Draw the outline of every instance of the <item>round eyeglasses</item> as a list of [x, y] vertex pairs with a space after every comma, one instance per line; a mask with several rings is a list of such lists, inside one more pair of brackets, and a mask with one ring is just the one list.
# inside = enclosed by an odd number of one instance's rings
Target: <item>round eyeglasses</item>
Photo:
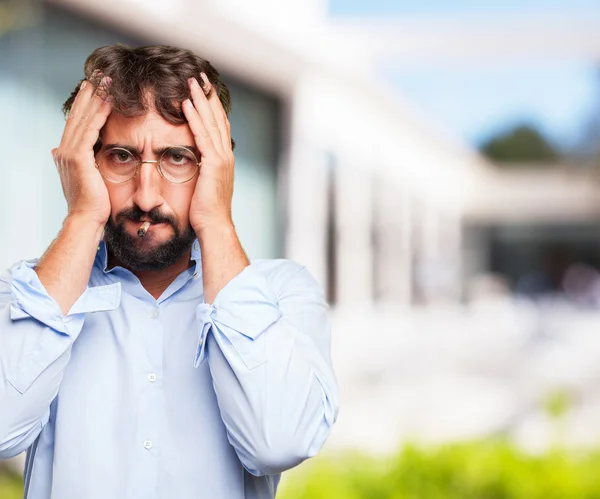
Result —
[[95, 164], [103, 178], [112, 183], [120, 184], [129, 181], [137, 175], [140, 165], [144, 163], [156, 163], [161, 176], [171, 183], [178, 184], [185, 183], [193, 179], [200, 167], [200, 163], [194, 153], [185, 147], [175, 146], [166, 149], [160, 156], [158, 160], [144, 160], [129, 150], [118, 147], [109, 148], [98, 156]]

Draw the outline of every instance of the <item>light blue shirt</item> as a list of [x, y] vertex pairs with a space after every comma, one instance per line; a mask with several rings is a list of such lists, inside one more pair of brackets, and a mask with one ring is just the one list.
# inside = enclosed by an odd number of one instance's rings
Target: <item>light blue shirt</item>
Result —
[[255, 260], [219, 292], [212, 305], [204, 303], [200, 252], [197, 240], [191, 253], [196, 265], [179, 275], [156, 301], [129, 270], [119, 267], [107, 269], [107, 250], [101, 242], [88, 287], [66, 315], [46, 292], [33, 269], [37, 261], [20, 262], [0, 277], [0, 458], [9, 458], [27, 450], [25, 473], [25, 497], [31, 499], [188, 499], [258, 499], [274, 497], [281, 472], [316, 454], [325, 441], [337, 416], [338, 392], [330, 358], [330, 334], [327, 307], [320, 287], [303, 266], [284, 260]]

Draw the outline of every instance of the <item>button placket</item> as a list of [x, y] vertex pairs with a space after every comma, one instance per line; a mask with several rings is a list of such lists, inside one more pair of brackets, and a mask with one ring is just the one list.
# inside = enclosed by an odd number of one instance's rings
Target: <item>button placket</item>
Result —
[[162, 376], [163, 338], [164, 330], [163, 317], [163, 311], [157, 302], [151, 302], [143, 305], [146, 307], [145, 314], [146, 319], [139, 325], [140, 338], [144, 345], [145, 361], [145, 369], [140, 373], [143, 377], [141, 382], [146, 384], [146, 389], [142, 390], [139, 400], [139, 419], [137, 433], [139, 449], [145, 455], [144, 459], [148, 466], [153, 467], [157, 465], [156, 452], [160, 443], [160, 413], [163, 402], [163, 394], [159, 376]]

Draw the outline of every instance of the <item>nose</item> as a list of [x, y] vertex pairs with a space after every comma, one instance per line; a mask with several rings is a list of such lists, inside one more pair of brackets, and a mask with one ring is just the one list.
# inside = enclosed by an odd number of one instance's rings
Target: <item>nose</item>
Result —
[[162, 205], [164, 201], [162, 197], [161, 188], [162, 183], [160, 174], [155, 161], [145, 161], [140, 164], [138, 173], [133, 180], [136, 184], [136, 189], [133, 198], [133, 200], [138, 207], [146, 213], [157, 207]]

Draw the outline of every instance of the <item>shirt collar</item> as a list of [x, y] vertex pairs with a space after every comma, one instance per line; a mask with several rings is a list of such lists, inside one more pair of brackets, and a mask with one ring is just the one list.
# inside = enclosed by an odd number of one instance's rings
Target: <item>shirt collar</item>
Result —
[[[95, 262], [95, 266], [100, 269], [107, 280], [114, 282], [119, 282], [125, 292], [143, 300], [148, 300], [153, 299], [149, 293], [142, 287], [138, 278], [130, 271], [120, 266], [118, 266], [108, 269], [108, 253], [106, 244], [103, 239], [99, 244]], [[201, 282], [202, 271], [201, 254], [198, 240], [195, 240], [192, 246], [191, 255], [191, 260], [195, 261], [195, 266], [192, 266], [180, 274], [169, 286], [158, 299], [159, 303], [167, 299], [173, 294], [181, 289], [189, 282]], [[191, 293], [197, 293], [196, 285], [187, 291]]]
[[201, 260], [201, 255], [199, 241], [200, 240], [196, 239], [193, 244], [192, 247], [191, 256], [191, 260], [198, 262]]

